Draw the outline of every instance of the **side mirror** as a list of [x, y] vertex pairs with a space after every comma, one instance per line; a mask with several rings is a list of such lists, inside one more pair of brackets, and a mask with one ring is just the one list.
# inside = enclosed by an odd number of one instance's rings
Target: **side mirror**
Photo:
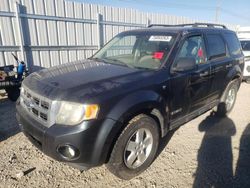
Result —
[[185, 57], [183, 58], [179, 58], [176, 63], [174, 67], [174, 71], [180, 72], [184, 71], [193, 70], [196, 68], [196, 59], [193, 57]]

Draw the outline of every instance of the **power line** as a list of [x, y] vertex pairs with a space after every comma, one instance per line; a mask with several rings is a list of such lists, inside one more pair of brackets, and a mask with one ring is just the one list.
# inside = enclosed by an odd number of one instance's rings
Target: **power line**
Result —
[[134, 3], [136, 2], [141, 4], [155, 7], [168, 8], [182, 9], [186, 10], [190, 10], [203, 9], [207, 11], [215, 11], [215, 22], [219, 22], [219, 18], [222, 12], [223, 13], [233, 17], [237, 17], [240, 19], [246, 20], [245, 21], [246, 23], [250, 23], [250, 17], [245, 16], [234, 12], [223, 8], [221, 7], [222, 5], [222, 0], [218, 0], [216, 6], [209, 6], [197, 5], [193, 5], [181, 3], [174, 3], [170, 2], [160, 3], [154, 3], [146, 2], [142, 0], [117, 0], [120, 1], [130, 3]]
[[241, 18], [247, 20], [249, 23], [250, 21], [250, 17], [245, 16], [234, 12], [232, 11], [230, 11], [226, 9], [221, 8], [221, 11], [224, 12], [224, 13], [229, 15], [235, 17]]
[[210, 11], [214, 11], [215, 7], [211, 6], [207, 7], [209, 6], [198, 5], [194, 5], [179, 3], [171, 3], [173, 2], [161, 3], [156, 4], [154, 3], [146, 2], [142, 0], [118, 0], [118, 1], [130, 3], [134, 3], [136, 2], [141, 4], [142, 3], [144, 4], [142, 5], [147, 5], [152, 6], [165, 8], [162, 6], [166, 6], [166, 8], [178, 8], [191, 10], [198, 9], [205, 9]]

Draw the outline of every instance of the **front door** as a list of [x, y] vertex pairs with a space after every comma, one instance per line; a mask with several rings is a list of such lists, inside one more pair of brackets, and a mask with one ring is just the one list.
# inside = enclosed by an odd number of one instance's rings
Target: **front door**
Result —
[[[211, 86], [210, 72], [210, 65], [207, 61], [206, 56], [206, 51], [203, 36], [198, 34], [186, 37], [182, 42], [182, 46], [177, 54], [177, 55], [171, 69], [172, 75], [170, 82], [171, 93], [170, 110], [170, 117], [171, 121], [184, 117], [188, 114], [202, 107], [207, 104], [210, 90]], [[183, 62], [178, 60], [181, 58], [183, 59], [188, 58], [193, 58], [196, 64], [196, 66], [190, 70], [178, 71], [180, 70], [175, 70], [175, 67], [178, 67], [177, 63], [181, 63]]]

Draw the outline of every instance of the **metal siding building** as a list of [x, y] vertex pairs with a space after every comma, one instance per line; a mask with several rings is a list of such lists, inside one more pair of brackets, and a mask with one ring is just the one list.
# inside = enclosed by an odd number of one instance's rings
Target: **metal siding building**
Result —
[[[176, 24], [189, 23], [197, 21], [183, 17], [172, 16], [168, 15], [142, 12], [133, 9], [123, 8], [116, 8], [108, 6], [81, 3], [63, 0], [1, 0], [0, 7], [0, 66], [12, 64], [14, 61], [11, 55], [11, 51], [17, 54], [20, 59], [24, 59], [28, 64], [30, 70], [33, 71], [43, 67], [49, 67], [68, 62], [89, 57], [114, 36], [120, 32], [132, 29], [146, 27], [148, 23], [169, 24]], [[233, 25], [228, 28], [235, 28]]]

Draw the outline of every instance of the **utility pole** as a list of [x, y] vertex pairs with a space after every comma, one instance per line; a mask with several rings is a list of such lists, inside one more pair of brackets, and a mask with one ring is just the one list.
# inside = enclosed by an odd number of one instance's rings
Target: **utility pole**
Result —
[[216, 7], [215, 18], [215, 22], [218, 23], [219, 21], [219, 15], [220, 7], [218, 6]]
[[217, 0], [217, 4], [216, 2], [217, 6], [216, 4], [215, 18], [215, 22], [218, 23], [219, 22], [219, 18], [221, 7], [222, 0]]

